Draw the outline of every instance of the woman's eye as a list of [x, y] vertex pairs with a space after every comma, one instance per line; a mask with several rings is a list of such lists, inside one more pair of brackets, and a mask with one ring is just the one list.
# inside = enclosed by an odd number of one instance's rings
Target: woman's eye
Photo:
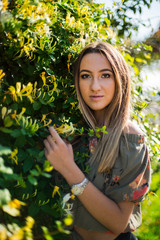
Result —
[[90, 78], [90, 75], [88, 74], [83, 74], [82, 73], [81, 78], [84, 79]]
[[110, 78], [111, 75], [108, 73], [106, 73], [102, 75], [102, 78]]

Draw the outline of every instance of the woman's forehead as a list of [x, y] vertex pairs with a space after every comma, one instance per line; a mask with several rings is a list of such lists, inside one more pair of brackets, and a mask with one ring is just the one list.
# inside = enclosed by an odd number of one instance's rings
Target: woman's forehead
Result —
[[81, 61], [80, 66], [80, 72], [83, 69], [89, 69], [93, 70], [98, 69], [96, 70], [105, 69], [111, 69], [112, 71], [111, 65], [107, 58], [104, 54], [98, 53], [89, 53], [85, 55], [84, 55]]

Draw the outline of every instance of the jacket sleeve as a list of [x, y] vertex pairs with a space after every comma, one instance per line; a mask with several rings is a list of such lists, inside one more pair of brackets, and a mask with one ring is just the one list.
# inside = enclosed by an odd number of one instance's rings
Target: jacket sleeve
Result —
[[112, 170], [112, 173], [110, 181], [105, 190], [105, 194], [116, 202], [126, 201], [130, 201], [136, 203], [141, 202], [144, 198], [145, 194], [148, 192], [150, 183], [151, 177], [150, 161], [147, 147], [144, 141], [144, 137], [141, 135], [129, 135], [128, 139], [123, 139], [120, 144], [119, 154], [120, 158], [116, 163]]

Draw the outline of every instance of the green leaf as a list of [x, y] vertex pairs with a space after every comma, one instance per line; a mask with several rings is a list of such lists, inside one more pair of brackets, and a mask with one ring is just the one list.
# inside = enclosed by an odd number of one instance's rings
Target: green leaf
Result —
[[4, 126], [7, 128], [12, 126], [13, 125], [13, 121], [10, 116], [6, 116], [4, 119]]
[[6, 205], [10, 200], [11, 202], [11, 195], [8, 189], [2, 189], [4, 190], [0, 190], [0, 206]]
[[25, 145], [26, 141], [26, 140], [25, 136], [22, 136], [22, 135], [18, 137], [17, 138], [15, 142], [15, 145], [18, 147], [23, 147]]
[[43, 150], [39, 152], [38, 157], [39, 159], [40, 157], [40, 159], [44, 157], [44, 150]]
[[29, 148], [28, 150], [27, 148], [27, 152], [31, 155], [29, 156], [36, 157], [38, 156], [40, 152], [39, 149], [33, 148]]
[[14, 129], [10, 135], [15, 138], [19, 137], [21, 134], [21, 130], [19, 129], [15, 129], [15, 131]]
[[12, 130], [7, 128], [1, 127], [0, 126], [0, 131], [4, 133], [10, 133], [8, 134], [12, 133]]
[[52, 175], [44, 172], [43, 171], [41, 175], [47, 178], [51, 178], [52, 176]]
[[111, 25], [111, 21], [107, 18], [105, 17], [104, 19], [106, 24], [108, 25], [106, 26], [110, 26]]
[[28, 172], [33, 166], [34, 162], [33, 159], [29, 158], [28, 158], [24, 161], [23, 168], [24, 173]]
[[44, 236], [46, 240], [54, 240], [54, 239], [51, 235], [47, 227], [43, 226], [40, 228], [42, 228]]
[[33, 217], [37, 215], [38, 214], [40, 210], [39, 205], [38, 207], [35, 203], [31, 203], [31, 205], [29, 207], [29, 215]]
[[39, 176], [40, 175], [38, 171], [35, 169], [31, 170], [30, 171], [31, 175], [34, 176]]
[[6, 181], [11, 181], [20, 180], [21, 178], [22, 177], [18, 175], [13, 173], [13, 170], [9, 168], [11, 170], [8, 174], [7, 172], [3, 173], [3, 177], [4, 177]]
[[92, 137], [93, 135], [94, 137], [94, 130], [93, 129], [89, 129], [89, 131], [88, 135]]
[[27, 133], [25, 129], [23, 129], [25, 128], [21, 129], [21, 133], [22, 135], [26, 135]]
[[140, 63], [148, 64], [147, 63], [147, 61], [141, 58], [136, 58], [135, 60]]
[[34, 184], [34, 186], [38, 184], [38, 183], [37, 179], [30, 175], [28, 176], [28, 180], [33, 186]]
[[4, 180], [0, 178], [0, 186], [1, 188], [5, 186], [5, 181]]
[[97, 138], [100, 138], [102, 136], [100, 134], [96, 133]]
[[34, 102], [33, 105], [33, 109], [35, 110], [39, 110], [41, 107], [41, 103], [39, 102]]

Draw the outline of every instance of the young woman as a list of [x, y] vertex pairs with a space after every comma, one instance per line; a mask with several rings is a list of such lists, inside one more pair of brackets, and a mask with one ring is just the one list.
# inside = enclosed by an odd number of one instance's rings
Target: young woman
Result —
[[150, 178], [150, 167], [147, 147], [144, 141], [144, 135], [129, 119], [130, 76], [126, 62], [120, 53], [111, 45], [105, 42], [96, 42], [86, 46], [79, 56], [76, 62], [74, 76], [76, 89], [80, 108], [84, 118], [91, 128], [95, 130], [96, 126], [100, 127], [106, 126], [108, 134], [102, 132], [100, 138], [93, 137], [88, 140], [88, 144], [90, 151], [90, 158], [89, 163], [91, 169], [87, 175], [75, 164], [72, 146], [63, 140], [52, 127], [49, 128], [50, 134], [44, 142], [46, 158], [50, 161], [53, 166], [66, 180], [71, 187], [72, 191], [76, 197], [73, 210], [74, 216], [74, 225], [72, 233], [72, 239], [95, 240], [118, 240], [123, 239], [127, 240], [136, 238], [131, 232], [141, 225], [141, 215], [140, 204], [149, 188]]

